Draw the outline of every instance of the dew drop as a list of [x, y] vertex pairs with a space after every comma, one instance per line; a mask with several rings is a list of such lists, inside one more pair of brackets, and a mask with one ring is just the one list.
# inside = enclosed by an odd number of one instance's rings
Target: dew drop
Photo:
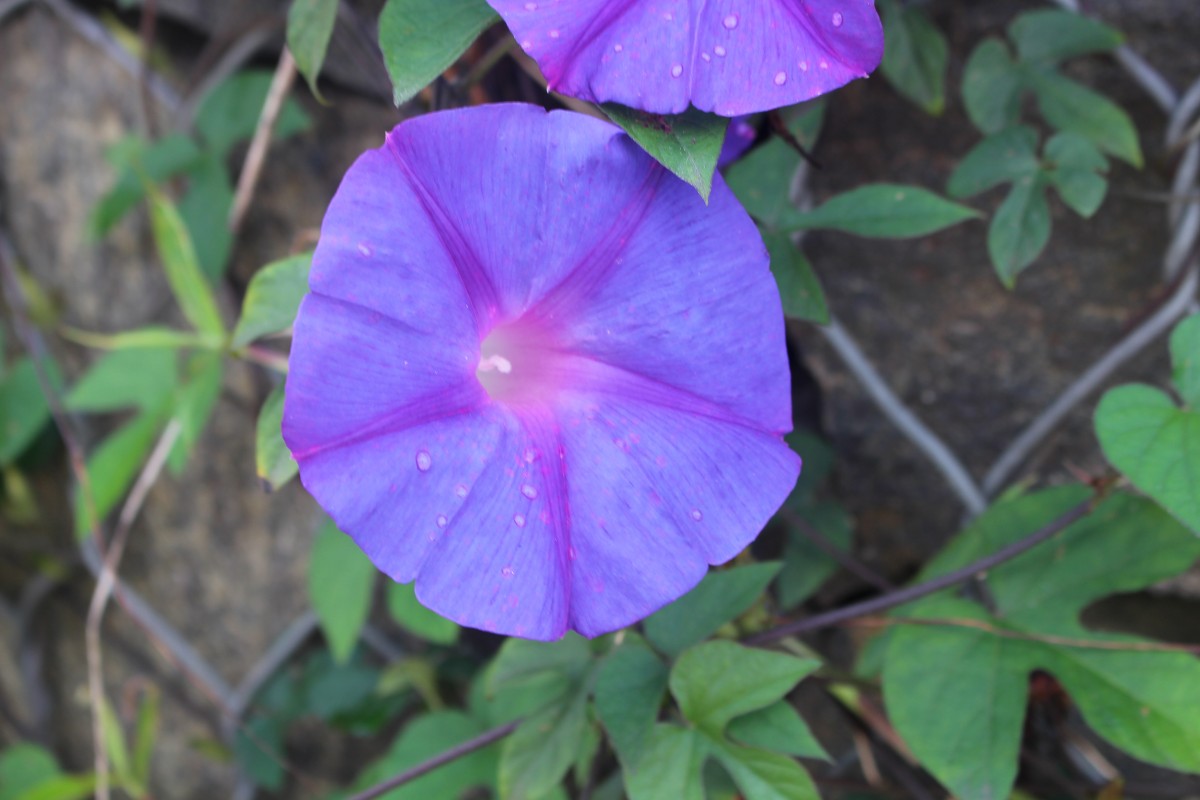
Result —
[[445, 515], [439, 514], [436, 518], [436, 523], [439, 528], [444, 528], [448, 523], [448, 519]]
[[548, 32], [548, 36], [552, 39], [558, 39], [560, 36], [560, 31], [557, 29], [552, 29]]
[[372, 249], [367, 245], [363, 243], [358, 243], [357, 248], [360, 254], [365, 257], [370, 257], [372, 254]]
[[568, 547], [568, 558], [573, 561], [577, 559], [577, 553], [576, 549], [572, 546]]
[[822, 59], [819, 63], [819, 67], [824, 70], [829, 68], [829, 64], [826, 60]]
[[799, 62], [799, 67], [802, 72], [807, 72], [809, 68], [807, 60]]
[[724, 18], [723, 22], [725, 29], [732, 30], [738, 26], [739, 18], [737, 14], [730, 14]]
[[675, 78], [679, 78], [682, 74], [683, 70], [683, 66], [680, 64], [674, 64], [671, 69], [671, 76]]
[[511, 566], [504, 566], [501, 571], [502, 576], [506, 578], [510, 578], [514, 577], [515, 573], [515, 569]]
[[462, 484], [458, 484], [455, 488], [455, 493], [457, 497], [461, 498], [465, 498], [468, 494], [468, 490], [466, 486]]
[[783, 86], [787, 81], [787, 76], [785, 72], [781, 71], [774, 76], [774, 84], [777, 86]]
[[842, 12], [834, 12], [832, 16], [832, 23], [834, 27], [841, 27], [843, 23], [844, 18]]
[[532, 48], [532, 42], [527, 39], [521, 42], [521, 46], [523, 50], [528, 51]]
[[536, 11], [538, 7], [536, 2], [527, 2], [524, 6], [525, 10], [530, 11]]
[[429, 452], [425, 450], [421, 450], [417, 452], [415, 460], [417, 468], [422, 472], [426, 472], [432, 467], [432, 458]]
[[714, 54], [720, 57], [724, 57], [727, 52], [726, 48], [720, 45], [714, 47]]
[[530, 500], [535, 499], [538, 495], [537, 488], [530, 484], [526, 484], [521, 487], [521, 494]]
[[619, 43], [615, 43], [613, 47], [614, 52], [620, 53], [623, 52], [623, 45]]
[[524, 527], [526, 523], [526, 518], [521, 514], [515, 514], [513, 518], [514, 524], [518, 527]]
[[711, 56], [710, 54], [706, 52], [702, 52], [701, 55], [702, 60], [706, 62], [710, 62], [711, 60]]
[[696, 521], [700, 521], [703, 517], [703, 513], [698, 509], [692, 509], [690, 513], [691, 518]]

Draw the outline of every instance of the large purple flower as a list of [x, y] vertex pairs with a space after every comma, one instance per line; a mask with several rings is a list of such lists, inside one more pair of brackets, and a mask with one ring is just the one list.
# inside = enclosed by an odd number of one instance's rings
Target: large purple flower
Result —
[[788, 377], [780, 302], [756, 228], [717, 176], [708, 208], [692, 188], [670, 175], [614, 126], [580, 115], [511, 104], [445, 112], [406, 121], [350, 169], [328, 210], [295, 331], [282, 430], [308, 490], [381, 569], [399, 582], [414, 581], [421, 602], [463, 625], [538, 639], [558, 638], [568, 627], [591, 636], [629, 624], [686, 592], [714, 564], [728, 560], [749, 543], [792, 488], [800, 463], [780, 438], [791, 427]]
[[553, 90], [595, 102], [615, 102], [654, 113], [681, 113], [690, 105], [728, 117], [782, 107], [815, 97], [866, 75], [878, 65], [883, 53], [883, 30], [872, 0], [487, 0], [508, 25], [523, 49], [537, 61]]

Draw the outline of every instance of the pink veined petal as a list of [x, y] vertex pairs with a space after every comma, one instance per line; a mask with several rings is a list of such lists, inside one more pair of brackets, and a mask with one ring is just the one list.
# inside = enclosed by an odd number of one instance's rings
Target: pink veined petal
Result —
[[822, 94], [873, 71], [883, 54], [882, 26], [872, 0], [562, 0], [488, 0], [503, 17], [521, 45], [539, 63], [552, 89], [595, 102], [616, 102], [655, 113], [681, 113], [690, 105], [729, 117], [787, 106]]

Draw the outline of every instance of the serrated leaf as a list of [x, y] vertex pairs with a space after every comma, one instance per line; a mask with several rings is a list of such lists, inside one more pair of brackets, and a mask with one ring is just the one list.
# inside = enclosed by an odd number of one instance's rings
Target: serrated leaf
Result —
[[671, 115], [654, 114], [607, 102], [602, 108], [607, 115], [650, 155], [667, 169], [696, 189], [707, 204], [711, 191], [713, 179], [729, 119], [689, 107], [683, 114]]
[[[198, 132], [208, 148], [222, 162], [236, 144], [251, 138], [255, 130], [273, 78], [272, 72], [263, 70], [247, 70], [238, 73], [223, 82], [206, 95], [197, 108], [195, 123]], [[312, 122], [293, 97], [287, 97], [284, 102], [274, 128], [273, 138], [278, 141], [293, 135], [309, 127]]]
[[829, 756], [815, 737], [807, 724], [792, 705], [785, 701], [780, 701], [761, 709], [738, 717], [731, 721], [727, 729], [727, 734], [729, 738], [743, 745], [760, 748], [793, 756], [829, 760]]
[[625, 770], [635, 770], [643, 754], [646, 741], [655, 725], [668, 681], [668, 669], [658, 656], [636, 634], [627, 634], [626, 639], [606, 656], [600, 666], [595, 687], [595, 703], [596, 713], [608, 734], [609, 739]]
[[794, 215], [789, 220], [789, 229], [830, 229], [871, 238], [908, 238], [928, 235], [969, 219], [981, 217], [975, 209], [955, 203], [921, 187], [880, 183], [867, 185], [836, 195], [811, 211]]
[[176, 354], [169, 349], [128, 349], [107, 353], [94, 363], [64, 398], [64, 405], [72, 411], [103, 412], [135, 407], [145, 409], [160, 408], [172, 392], [177, 380]]
[[413, 585], [390, 582], [387, 587], [387, 607], [394, 621], [403, 628], [413, 634], [428, 641], [445, 645], [453, 644], [458, 638], [460, 630], [456, 623], [439, 615], [425, 607], [417, 600]]
[[412, 98], [453, 64], [484, 30], [499, 19], [484, 0], [388, 0], [379, 16], [379, 42], [393, 87], [395, 104], [399, 106]]
[[175, 207], [157, 187], [147, 183], [145, 187], [150, 209], [151, 222], [157, 249], [170, 287], [184, 315], [199, 333], [215, 337], [224, 335], [224, 328], [210, 287], [203, 275], [189, 232]]
[[293, 478], [298, 472], [298, 466], [282, 437], [281, 427], [284, 404], [285, 387], [281, 384], [273, 389], [260, 410], [256, 425], [256, 474], [274, 489], [279, 489]]
[[941, 115], [945, 105], [945, 81], [948, 59], [948, 45], [945, 37], [919, 6], [903, 5], [893, 0], [888, 0], [879, 4], [884, 29], [885, 47], [881, 67], [882, 73], [900, 93], [931, 115]]
[[43, 394], [34, 362], [28, 358], [22, 358], [15, 365], [0, 381], [0, 465], [10, 464], [26, 450], [51, 418], [50, 409]]
[[263, 336], [288, 329], [293, 324], [301, 301], [308, 290], [308, 278], [312, 262], [312, 253], [306, 253], [273, 262], [265, 266], [256, 273], [248, 286], [240, 317], [234, 331], [231, 343], [233, 347], [242, 347]]
[[376, 570], [367, 557], [349, 537], [343, 533], [331, 522], [327, 521], [318, 532], [311, 551], [308, 580], [310, 599], [335, 661], [345, 662], [353, 650], [369, 611]]
[[587, 690], [581, 687], [561, 702], [554, 704], [521, 723], [513, 734], [506, 739], [502, 747], [498, 780], [501, 796], [513, 800], [536, 800], [558, 785], [571, 767], [584, 743], [587, 730]]
[[781, 568], [780, 562], [768, 562], [709, 573], [698, 586], [682, 597], [654, 614], [645, 621], [644, 629], [647, 639], [661, 651], [669, 656], [676, 656], [690, 646], [704, 640], [724, 624], [734, 619], [750, 608]]
[[315, 97], [322, 98], [317, 86], [317, 80], [327, 52], [337, 15], [338, 0], [293, 0], [287, 18], [287, 45], [295, 60], [298, 71], [304, 76]]
[[1177, 325], [1171, 336], [1170, 349], [1173, 366], [1173, 381], [1186, 406], [1193, 411], [1200, 411], [1200, 314], [1193, 314]]
[[1096, 431], [1106, 458], [1139, 489], [1148, 495], [1200, 536], [1200, 412], [1179, 409], [1168, 395], [1150, 386], [1134, 384], [1113, 388], [1101, 399], [1095, 414]]
[[1051, 219], [1045, 192], [1044, 178], [1039, 175], [1016, 181], [994, 216], [989, 226], [987, 245], [990, 258], [1000, 280], [1007, 288], [1012, 288], [1020, 271], [1030, 265], [1044, 249], [1050, 237]]
[[1024, 13], [1015, 18], [1008, 28], [1008, 34], [1016, 46], [1018, 56], [1022, 61], [1054, 64], [1078, 56], [1095, 53], [1111, 52], [1122, 43], [1122, 37], [1117, 31], [1089, 17], [1067, 11], [1054, 9], [1042, 9]]
[[722, 738], [726, 727], [733, 718], [773, 704], [791, 691], [800, 680], [820, 665], [816, 660], [798, 658], [784, 654], [749, 648], [728, 641], [713, 641], [697, 645], [684, 652], [677, 660], [670, 673], [669, 686], [685, 717], [700, 729], [713, 737]]
[[652, 730], [641, 761], [641, 768], [626, 775], [626, 786], [630, 800], [704, 800], [704, 787], [701, 777], [701, 768], [709, 753], [706, 742], [695, 731], [661, 723]]
[[947, 184], [947, 192], [951, 197], [962, 198], [971, 197], [1001, 184], [1015, 181], [1036, 174], [1040, 167], [1036, 152], [1038, 137], [1034, 130], [1025, 126], [1016, 126], [991, 135], [976, 145], [962, 160], [951, 175]]
[[963, 73], [962, 94], [968, 115], [977, 128], [986, 134], [996, 133], [1014, 124], [1018, 119], [1021, 95], [1024, 87], [1023, 72], [1013, 59], [1007, 45], [997, 38], [988, 37], [974, 49], [969, 57]]
[[1099, 149], [1140, 168], [1144, 163], [1135, 126], [1125, 111], [1102, 95], [1054, 72], [1030, 71], [1030, 84], [1035, 93], [1040, 111], [1047, 121], [1058, 130], [1079, 134], [1096, 145]]
[[763, 750], [722, 743], [712, 747], [712, 752], [733, 778], [744, 800], [820, 800], [820, 794], [807, 772], [793, 758]]
[[[149, 454], [162, 423], [162, 416], [160, 412], [144, 411], [105, 439], [86, 460], [90, 492], [98, 523], [102, 521], [123, 496]], [[81, 499], [80, 488], [74, 490], [75, 528], [77, 538], [82, 539], [91, 532], [88, 505]]]
[[792, 242], [790, 234], [761, 230], [762, 235], [770, 256], [770, 269], [777, 283], [785, 316], [802, 319], [825, 325], [829, 322], [829, 312], [823, 290], [812, 266], [801, 249]]

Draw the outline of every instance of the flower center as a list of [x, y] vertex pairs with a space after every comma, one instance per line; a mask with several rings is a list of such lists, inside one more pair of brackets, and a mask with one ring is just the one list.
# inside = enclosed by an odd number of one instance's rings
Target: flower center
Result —
[[495, 327], [482, 341], [476, 375], [480, 383], [492, 400], [512, 404], [520, 404], [548, 400], [547, 393], [554, 388], [550, 379], [550, 355], [545, 349], [545, 339], [539, 341], [538, 333], [518, 323]]

